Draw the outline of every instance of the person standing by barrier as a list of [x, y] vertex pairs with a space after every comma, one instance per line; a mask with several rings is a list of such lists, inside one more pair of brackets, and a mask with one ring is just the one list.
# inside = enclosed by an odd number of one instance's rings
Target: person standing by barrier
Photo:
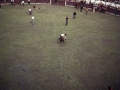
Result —
[[66, 27], [68, 24], [68, 15], [66, 18]]
[[11, 0], [11, 5], [13, 5], [14, 1], [15, 0]]
[[30, 5], [30, 0], [28, 0], [28, 5]]
[[117, 7], [115, 7], [114, 12], [115, 16], [117, 13]]
[[0, 4], [0, 11], [1, 9], [1, 2]]
[[14, 1], [14, 8], [16, 5], [16, 1]]
[[24, 6], [24, 1], [22, 1], [21, 4], [21, 6]]

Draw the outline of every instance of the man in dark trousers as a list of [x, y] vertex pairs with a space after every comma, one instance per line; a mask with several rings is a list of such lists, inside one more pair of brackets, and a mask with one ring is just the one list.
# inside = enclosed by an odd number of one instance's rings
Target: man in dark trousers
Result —
[[73, 14], [73, 19], [75, 19], [76, 15], [76, 14], [75, 10]]
[[83, 6], [80, 7], [80, 12], [82, 12], [83, 8]]
[[68, 15], [66, 18], [66, 27], [68, 24]]

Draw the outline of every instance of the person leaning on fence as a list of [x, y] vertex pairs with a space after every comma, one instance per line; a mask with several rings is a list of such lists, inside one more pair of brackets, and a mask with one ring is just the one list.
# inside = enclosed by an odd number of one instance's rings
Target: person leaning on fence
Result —
[[114, 12], [115, 16], [117, 13], [117, 9], [118, 11], [117, 7], [115, 7]]
[[21, 6], [24, 6], [24, 1], [22, 1], [21, 4]]
[[1, 2], [0, 4], [0, 11], [1, 9]]
[[73, 14], [73, 19], [75, 19], [76, 15], [76, 14], [75, 10]]
[[14, 1], [15, 0], [11, 0], [11, 5], [13, 5]]
[[30, 5], [30, 0], [28, 0], [28, 5]]

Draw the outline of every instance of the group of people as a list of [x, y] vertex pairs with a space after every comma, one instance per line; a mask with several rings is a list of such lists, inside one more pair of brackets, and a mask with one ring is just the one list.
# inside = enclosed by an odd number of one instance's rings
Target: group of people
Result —
[[[60, 34], [59, 40], [61, 44], [63, 42], [65, 44], [64, 40], [66, 39], [66, 35], [68, 34]], [[31, 15], [33, 16], [31, 18], [30, 24], [31, 23], [33, 26], [34, 24], [34, 17], [35, 19], [34, 15], [32, 15], [32, 13], [32, 9], [30, 7], [29, 11], [29, 15]], [[66, 18], [66, 27], [68, 24], [68, 15]], [[73, 14], [73, 18], [75, 19], [76, 13], [75, 11]], [[39, 7], [39, 9], [40, 9], [40, 8]]]

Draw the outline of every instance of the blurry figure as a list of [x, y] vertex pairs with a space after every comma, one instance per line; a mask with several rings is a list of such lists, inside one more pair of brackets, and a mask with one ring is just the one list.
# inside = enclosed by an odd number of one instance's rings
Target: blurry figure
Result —
[[59, 40], [61, 44], [63, 42], [65, 45], [64, 39], [66, 39], [66, 34], [61, 34]]
[[30, 23], [32, 23], [33, 26], [34, 22], [34, 16], [32, 16], [31, 19], [32, 19]]
[[66, 18], [66, 27], [68, 24], [68, 15]]
[[30, 0], [28, 0], [28, 5], [30, 5]]
[[86, 6], [86, 16], [88, 14], [88, 10], [89, 10]]
[[0, 4], [0, 11], [1, 9], [1, 2]]
[[73, 19], [75, 19], [76, 15], [76, 14], [75, 10], [73, 14]]
[[24, 1], [22, 1], [21, 4], [21, 6], [24, 6]]
[[32, 9], [29, 9], [29, 15], [32, 15]]
[[16, 5], [16, 1], [14, 1], [14, 8]]
[[115, 7], [114, 12], [115, 16], [117, 13], [117, 7]]
[[34, 10], [36, 7], [37, 6], [33, 6]]
[[13, 5], [14, 1], [15, 0], [11, 0], [11, 5]]

